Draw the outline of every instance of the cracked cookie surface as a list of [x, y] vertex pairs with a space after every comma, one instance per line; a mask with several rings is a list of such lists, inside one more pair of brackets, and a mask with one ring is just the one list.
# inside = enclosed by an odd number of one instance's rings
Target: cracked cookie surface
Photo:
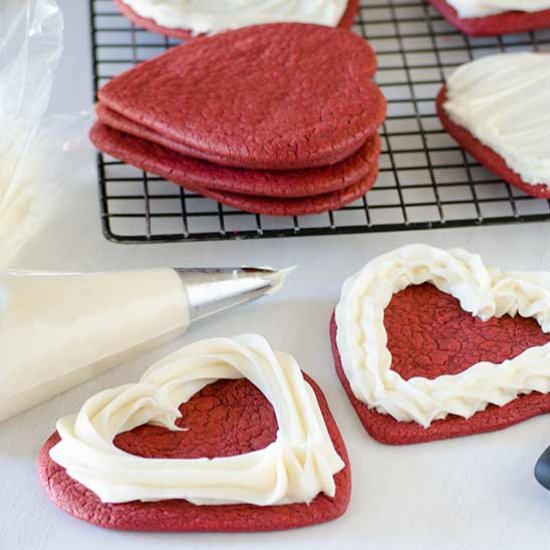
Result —
[[[516, 317], [493, 318], [485, 322], [462, 310], [456, 299], [438, 290], [430, 284], [409, 287], [394, 295], [384, 314], [384, 323], [388, 338], [388, 348], [392, 356], [392, 368], [405, 379], [418, 376], [432, 379], [442, 375], [462, 372], [477, 362], [484, 360], [499, 363], [506, 359], [515, 357], [528, 348], [545, 344], [550, 341], [550, 334], [544, 334], [535, 319]], [[333, 316], [330, 329], [335, 366], [341, 382], [360, 420], [367, 431], [373, 438], [387, 444], [407, 444], [424, 442], [498, 430], [550, 411], [550, 395], [534, 392], [521, 396], [501, 407], [491, 405], [467, 419], [451, 415], [444, 419], [434, 421], [428, 429], [415, 422], [399, 422], [389, 415], [379, 413], [355, 397], [343, 370], [336, 342], [337, 327]]]
[[102, 104], [139, 124], [153, 129], [168, 138], [194, 150], [194, 155], [221, 164], [243, 168], [283, 170], [317, 167], [339, 162], [356, 152], [384, 121], [387, 101], [371, 79], [376, 69], [376, 55], [364, 39], [348, 31], [315, 25], [293, 24], [271, 24], [244, 28], [201, 39], [173, 49], [114, 78], [99, 91], [99, 99]]
[[[68, 476], [64, 469], [50, 459], [49, 451], [59, 440], [57, 433], [53, 434], [41, 449], [38, 466], [41, 481], [49, 497], [59, 508], [80, 519], [103, 528], [139, 531], [266, 531], [295, 528], [329, 521], [342, 515], [348, 507], [351, 488], [350, 466], [344, 443], [321, 390], [308, 376], [303, 375], [314, 391], [336, 451], [347, 465], [335, 475], [336, 493], [334, 499], [320, 493], [311, 503], [261, 507], [246, 504], [197, 506], [182, 500], [168, 500], [157, 502], [132, 502], [120, 504], [105, 504], [92, 492]], [[118, 447], [132, 454], [150, 458], [192, 458], [236, 455], [263, 448], [276, 439], [277, 423], [272, 406], [258, 389], [246, 379], [232, 381], [221, 380], [204, 388], [180, 408], [183, 415], [177, 424], [188, 429], [184, 432], [173, 432], [160, 427], [145, 425], [119, 435], [114, 441]]]

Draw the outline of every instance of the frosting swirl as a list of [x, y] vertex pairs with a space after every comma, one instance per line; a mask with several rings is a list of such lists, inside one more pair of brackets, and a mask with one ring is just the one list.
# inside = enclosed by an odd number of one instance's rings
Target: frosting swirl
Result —
[[499, 364], [480, 362], [457, 374], [440, 376], [434, 380], [416, 376], [406, 381], [391, 368], [392, 358], [387, 346], [387, 336], [384, 325], [384, 311], [394, 294], [411, 285], [418, 285], [428, 282], [459, 300], [462, 309], [483, 320], [504, 315], [534, 317], [544, 332], [550, 332], [550, 272], [513, 272], [503, 273], [493, 268], [486, 268], [479, 256], [460, 249], [446, 251], [425, 245], [406, 246], [372, 260], [359, 272], [346, 281], [336, 310], [337, 342], [343, 368], [355, 396], [379, 412], [388, 414], [400, 421], [414, 421], [428, 428], [433, 421], [452, 414], [467, 418], [491, 404], [501, 406], [515, 399], [518, 395], [537, 391], [543, 393], [550, 392], [550, 344], [530, 348], [517, 356]]
[[[118, 503], [135, 500], [154, 501], [169, 499], [184, 499], [196, 505], [246, 503], [262, 506], [312, 501], [320, 492], [333, 497], [336, 489], [333, 476], [345, 466], [334, 448], [312, 388], [304, 379], [298, 364], [290, 355], [273, 351], [265, 339], [256, 335], [243, 335], [231, 339], [221, 338], [204, 340], [185, 347], [154, 364], [136, 384], [128, 384], [98, 393], [85, 403], [78, 414], [59, 419], [56, 427], [62, 440], [50, 450], [51, 458], [67, 470], [68, 475], [98, 495], [103, 502]], [[174, 423], [180, 415], [178, 407], [207, 385], [221, 378], [226, 379], [247, 378], [260, 389], [273, 406], [279, 427], [275, 441], [263, 449], [241, 455], [208, 459], [150, 459], [128, 454], [112, 444], [116, 435], [146, 423], [178, 430]]]
[[550, 54], [523, 53], [503, 53], [484, 57], [460, 66], [447, 81], [447, 99], [444, 108], [452, 120], [465, 128], [479, 140], [500, 155], [511, 169], [520, 175], [524, 183], [550, 185], [550, 97]]
[[173, 29], [178, 28], [189, 29], [194, 34], [209, 34], [230, 29], [234, 29], [256, 24], [286, 22], [314, 23], [329, 26], [337, 26], [346, 11], [348, 0], [122, 0], [140, 16], [152, 19], [160, 26]]

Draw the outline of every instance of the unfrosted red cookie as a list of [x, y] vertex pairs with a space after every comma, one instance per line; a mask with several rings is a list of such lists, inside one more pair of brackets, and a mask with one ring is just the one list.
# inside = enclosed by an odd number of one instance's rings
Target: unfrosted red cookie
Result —
[[98, 149], [122, 161], [159, 176], [191, 191], [216, 200], [221, 203], [249, 212], [278, 216], [295, 216], [319, 213], [339, 208], [355, 200], [367, 192], [375, 183], [378, 171], [378, 158], [380, 150], [380, 139], [378, 135], [373, 136], [366, 159], [370, 162], [367, 174], [357, 182], [340, 190], [297, 198], [248, 195], [226, 191], [200, 185], [192, 181], [184, 168], [191, 160], [183, 159], [181, 155], [164, 147], [130, 135], [119, 132], [100, 123], [95, 123], [89, 137]]
[[544, 184], [535, 185], [527, 183], [522, 180], [520, 175], [508, 167], [504, 158], [493, 150], [482, 143], [464, 127], [453, 122], [445, 110], [444, 105], [447, 100], [447, 88], [445, 85], [438, 94], [436, 102], [438, 115], [442, 124], [445, 129], [458, 143], [462, 148], [483, 165], [503, 179], [507, 183], [516, 187], [525, 193], [538, 198], [550, 198], [550, 187]]
[[[406, 380], [416, 376], [426, 377], [432, 379], [442, 375], [459, 373], [481, 360], [491, 361], [497, 363], [516, 356], [529, 347], [546, 344], [550, 339], [550, 334], [544, 334], [534, 319], [508, 316], [483, 321], [462, 310], [456, 299], [438, 290], [430, 284], [409, 287], [394, 295], [384, 314], [384, 323], [388, 338], [388, 348], [392, 356], [392, 368]], [[468, 419], [452, 415], [433, 422], [428, 429], [413, 421], [399, 422], [390, 415], [379, 413], [355, 397], [343, 369], [336, 341], [337, 326], [333, 315], [330, 330], [333, 355], [338, 376], [360, 420], [367, 431], [373, 438], [383, 443], [397, 445], [419, 443], [499, 430], [526, 420], [534, 416], [550, 412], [550, 394], [542, 394], [535, 392], [521, 396], [501, 407], [491, 405]]]
[[316, 25], [292, 24], [273, 24], [249, 27], [212, 36], [177, 47], [114, 78], [98, 92], [101, 103], [139, 124], [153, 129], [170, 140], [179, 142], [193, 149], [194, 156], [241, 168], [284, 170], [324, 166], [342, 161], [357, 151], [382, 123], [386, 114], [386, 101], [380, 90], [371, 80], [376, 68], [376, 56], [364, 39], [348, 31]]
[[223, 166], [192, 157], [176, 144], [155, 131], [139, 125], [99, 104], [97, 110], [99, 121], [109, 127], [145, 140], [156, 143], [176, 152], [171, 155], [171, 178], [201, 187], [241, 194], [274, 197], [307, 197], [339, 190], [350, 186], [364, 179], [369, 173], [380, 152], [379, 138], [373, 136], [352, 156], [334, 165], [300, 170], [276, 171], [239, 169]]
[[[196, 37], [188, 29], [170, 28], [158, 25], [153, 19], [142, 17], [132, 8], [122, 0], [114, 0], [115, 4], [118, 8], [120, 12], [138, 26], [143, 28], [151, 32], [155, 32], [163, 35], [172, 37], [184, 41], [188, 41]], [[338, 26], [347, 29], [352, 28], [359, 5], [359, 0], [349, 0], [346, 10]]]
[[[104, 528], [137, 531], [199, 531], [222, 532], [267, 531], [296, 528], [330, 521], [342, 515], [347, 510], [351, 489], [351, 473], [346, 448], [322, 391], [308, 376], [303, 375], [314, 391], [336, 451], [345, 463], [346, 467], [335, 475], [336, 493], [334, 499], [320, 493], [311, 504], [297, 504], [261, 507], [246, 504], [197, 506], [183, 500], [170, 500], [148, 503], [137, 501], [120, 504], [103, 504], [95, 494], [68, 476], [65, 470], [50, 458], [49, 451], [60, 439], [55, 432], [42, 447], [38, 462], [40, 479], [50, 499], [61, 509], [79, 519]], [[114, 440], [118, 447], [132, 454], [150, 458], [189, 458], [230, 456], [264, 448], [276, 439], [277, 423], [272, 406], [255, 386], [247, 380], [228, 381], [222, 380], [206, 387], [180, 408], [187, 431], [171, 432], [164, 428], [146, 425], [120, 435]]]
[[196, 192], [231, 207], [248, 212], [273, 216], [300, 216], [317, 214], [341, 208], [359, 199], [373, 188], [378, 174], [378, 165], [376, 164], [365, 178], [347, 188], [332, 192], [313, 196], [293, 199], [289, 198], [256, 197], [248, 195], [240, 195], [206, 189], [198, 190]]
[[441, 13], [446, 20], [465, 34], [472, 36], [493, 36], [531, 31], [541, 29], [550, 28], [550, 9], [533, 12], [510, 11], [498, 14], [483, 17], [471, 18], [461, 18], [453, 7], [445, 0], [430, 0], [431, 4]]
[[170, 138], [164, 135], [153, 128], [148, 127], [128, 118], [99, 102], [96, 105], [96, 114], [99, 121], [105, 125], [124, 133], [132, 135], [164, 146], [183, 155], [189, 156], [199, 160], [204, 160], [222, 166], [223, 159], [219, 159], [214, 155], [199, 151], [179, 141]]

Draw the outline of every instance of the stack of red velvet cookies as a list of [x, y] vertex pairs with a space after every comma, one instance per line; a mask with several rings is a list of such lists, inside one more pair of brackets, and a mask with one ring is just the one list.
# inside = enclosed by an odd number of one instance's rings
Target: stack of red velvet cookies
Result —
[[372, 79], [376, 66], [376, 56], [365, 40], [345, 30], [306, 24], [273, 24], [254, 26], [195, 40], [144, 63], [115, 78], [99, 91], [98, 119], [90, 138], [101, 151], [141, 169], [156, 174], [189, 190], [246, 211], [276, 215], [300, 215], [317, 213], [341, 207], [359, 198], [373, 186], [377, 176], [380, 141], [377, 130], [385, 119], [386, 100]]

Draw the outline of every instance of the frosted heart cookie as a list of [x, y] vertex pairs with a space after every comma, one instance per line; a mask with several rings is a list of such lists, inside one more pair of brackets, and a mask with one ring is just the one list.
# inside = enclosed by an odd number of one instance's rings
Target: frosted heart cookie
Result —
[[376, 258], [345, 282], [331, 325], [333, 351], [338, 375], [363, 425], [373, 438], [387, 444], [403, 444], [423, 442], [497, 430], [550, 411], [550, 272], [501, 272], [497, 269], [486, 267], [480, 257], [461, 249], [446, 251], [424, 245], [409, 245]]
[[77, 414], [58, 420], [56, 433], [50, 437], [41, 450], [39, 461], [40, 478], [48, 495], [57, 506], [75, 517], [105, 528], [146, 531], [262, 531], [293, 528], [329, 521], [345, 513], [350, 498], [350, 468], [344, 444], [321, 391], [313, 381], [302, 373], [296, 361], [289, 355], [273, 351], [264, 339], [254, 334], [228, 339], [209, 339], [187, 346], [154, 364], [138, 382], [103, 391], [88, 400]]
[[359, 5], [359, 0], [322, 0], [314, 2], [310, 0], [286, 0], [274, 3], [268, 0], [244, 3], [239, 1], [229, 0], [210, 2], [195, 0], [188, 2], [175, 1], [159, 2], [155, 0], [115, 0], [115, 3], [121, 12], [137, 25], [151, 31], [183, 40], [188, 40], [198, 35], [215, 33], [223, 30], [234, 29], [257, 24], [284, 22], [311, 23], [335, 27], [351, 28]]
[[358, 151], [383, 122], [386, 114], [386, 101], [380, 90], [371, 80], [376, 68], [376, 56], [365, 40], [349, 31], [316, 25], [292, 24], [273, 24], [256, 26], [222, 33], [177, 47], [114, 78], [98, 92], [101, 104], [138, 124], [149, 128], [193, 151], [193, 156], [233, 167], [268, 170], [300, 169], [336, 164]]
[[550, 0], [430, 0], [431, 4], [453, 25], [466, 34], [472, 36], [492, 36], [513, 33], [519, 33], [541, 29], [550, 28]]
[[531, 195], [542, 198], [550, 198], [550, 93], [550, 55], [534, 53], [504, 53], [481, 58], [461, 66], [451, 76], [439, 94], [437, 100], [438, 115], [445, 129], [473, 157], [508, 183]]

